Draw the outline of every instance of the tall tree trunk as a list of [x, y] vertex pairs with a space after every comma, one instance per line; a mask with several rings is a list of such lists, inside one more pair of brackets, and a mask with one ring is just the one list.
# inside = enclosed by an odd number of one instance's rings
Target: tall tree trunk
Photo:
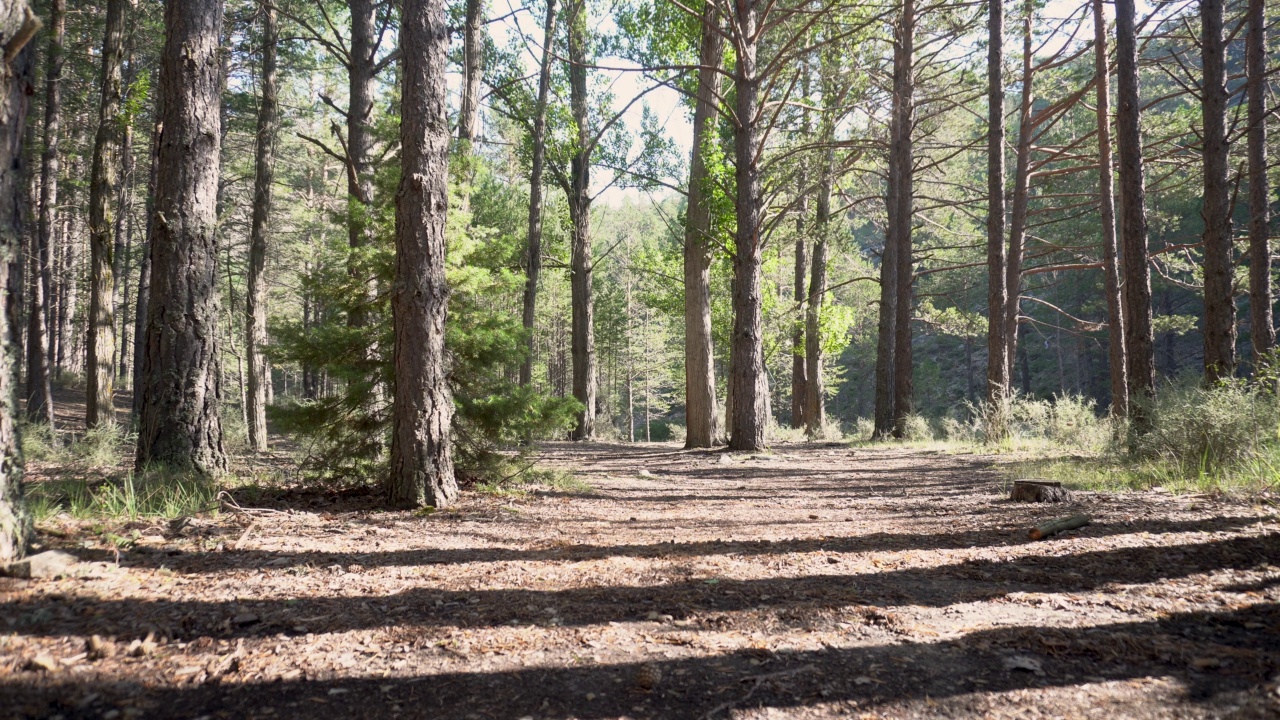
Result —
[[686, 448], [709, 448], [721, 441], [717, 403], [710, 293], [710, 269], [714, 251], [711, 235], [712, 213], [707, 196], [708, 171], [704, 155], [715, 140], [714, 125], [717, 108], [716, 90], [720, 81], [718, 70], [722, 64], [723, 42], [720, 30], [721, 21], [715, 3], [706, 3], [703, 11], [696, 99], [693, 122], [693, 147], [691, 157], [683, 257], [684, 285], [686, 415]]
[[32, 531], [32, 524], [23, 499], [23, 468], [17, 426], [17, 324], [21, 298], [11, 291], [17, 285], [23, 233], [24, 177], [28, 173], [22, 147], [29, 97], [35, 92], [32, 83], [35, 48], [27, 45], [41, 24], [23, 0], [0, 7], [0, 37], [5, 38], [5, 54], [13, 59], [0, 64], [0, 191], [0, 291], [5, 303], [0, 318], [0, 566], [24, 556]]
[[146, 348], [146, 329], [149, 311], [151, 268], [151, 252], [153, 245], [155, 225], [154, 201], [156, 190], [162, 116], [158, 95], [151, 137], [146, 206], [145, 241], [141, 254], [134, 321], [132, 413], [135, 423], [140, 415], [142, 406], [144, 379], [142, 371]]
[[[798, 317], [793, 321], [791, 355], [792, 365], [791, 388], [791, 428], [802, 428], [807, 426], [805, 410], [807, 380], [805, 352], [805, 333], [806, 303], [808, 299], [807, 278], [810, 264], [804, 230], [804, 216], [807, 211], [807, 202], [802, 201], [799, 206], [799, 215], [797, 221], [795, 247], [793, 300], [796, 304]], [[808, 192], [803, 187], [803, 177], [801, 192]]]
[[988, 39], [988, 210], [987, 224], [988, 314], [987, 342], [988, 351], [986, 401], [995, 408], [1010, 391], [1008, 345], [1005, 328], [1005, 306], [1008, 302], [1007, 271], [1007, 256], [1005, 242], [1005, 146], [1003, 69], [1004, 15], [1003, 0], [989, 0]]
[[65, 0], [51, 0], [43, 135], [44, 147], [41, 158], [40, 189], [36, 250], [37, 280], [32, 286], [28, 319], [27, 354], [26, 414], [28, 421], [53, 426], [54, 420], [51, 392], [49, 309], [52, 282], [51, 251], [54, 224], [56, 219], [61, 109], [61, 80], [64, 60], [63, 53], [66, 6]]
[[1016, 348], [1020, 311], [1020, 295], [1022, 275], [1022, 266], [1030, 191], [1030, 164], [1034, 129], [1032, 117], [1034, 99], [1033, 86], [1032, 25], [1035, 6], [1028, 0], [1024, 8], [1023, 29], [1022, 78], [1019, 131], [1010, 222], [1009, 245], [1006, 268], [1006, 285], [1008, 293], [1005, 310], [1005, 337], [1007, 344], [1007, 356], [1010, 366], [1008, 377], [1013, 378], [1012, 364], [1016, 357]]
[[1097, 101], [1096, 109], [1099, 155], [1099, 201], [1102, 229], [1104, 285], [1107, 303], [1111, 393], [1111, 415], [1116, 418], [1126, 417], [1128, 406], [1127, 375], [1127, 355], [1125, 345], [1124, 324], [1115, 222], [1115, 197], [1113, 183], [1113, 170], [1110, 107], [1110, 78], [1107, 44], [1108, 38], [1102, 0], [1093, 0], [1095, 39], [1095, 65]]
[[[898, 292], [898, 246], [891, 221], [886, 225], [885, 242], [881, 255], [879, 280], [880, 290], [874, 387], [874, 437], [880, 439], [890, 436], [894, 427], [895, 352]], [[899, 189], [896, 183], [890, 180], [886, 189], [886, 208], [896, 206]]]
[[461, 167], [461, 179], [464, 186], [461, 196], [461, 210], [469, 213], [470, 206], [471, 186], [475, 176], [475, 162], [473, 145], [478, 136], [479, 126], [480, 92], [483, 68], [483, 55], [485, 39], [484, 28], [486, 1], [482, 0], [466, 0], [464, 20], [463, 64], [463, 79], [460, 109], [458, 120], [458, 155]]
[[450, 135], [447, 116], [446, 60], [449, 37], [443, 0], [404, 0], [399, 41], [402, 50], [403, 110], [401, 127], [402, 177], [396, 201], [396, 265], [393, 298], [395, 388], [390, 479], [387, 498], [392, 505], [446, 507], [458, 497], [450, 441], [453, 408], [444, 343], [449, 291], [445, 276], [445, 232], [448, 203], [448, 156]]
[[592, 151], [588, 102], [586, 43], [587, 19], [585, 0], [573, 0], [568, 6], [568, 44], [571, 109], [577, 131], [577, 144], [571, 163], [569, 208], [571, 220], [571, 287], [572, 309], [571, 348], [573, 371], [573, 395], [582, 406], [572, 435], [575, 440], [587, 440], [593, 438], [596, 409], [596, 356], [594, 342], [593, 267], [590, 227], [591, 192], [590, 173]]
[[768, 420], [768, 386], [764, 363], [762, 320], [762, 229], [764, 217], [759, 151], [762, 135], [759, 102], [761, 80], [758, 74], [759, 16], [758, 0], [740, 0], [734, 13], [736, 48], [734, 145], [736, 189], [736, 222], [733, 294], [734, 323], [731, 350], [731, 382], [734, 393], [729, 446], [734, 450], [759, 450], [765, 448]]
[[1137, 435], [1143, 433], [1150, 424], [1142, 403], [1154, 394], [1154, 365], [1150, 275], [1148, 257], [1143, 158], [1140, 125], [1140, 100], [1134, 0], [1116, 0], [1116, 25], [1118, 76], [1117, 99], [1117, 137], [1121, 206], [1121, 242], [1124, 272], [1123, 301], [1124, 311], [1131, 426]]
[[1246, 63], [1248, 110], [1247, 146], [1250, 220], [1248, 229], [1249, 247], [1250, 326], [1255, 372], [1264, 364], [1276, 341], [1272, 307], [1273, 301], [1270, 272], [1271, 264], [1271, 250], [1269, 242], [1270, 206], [1267, 161], [1266, 65], [1267, 61], [1265, 0], [1247, 0]]
[[897, 286], [898, 297], [896, 305], [894, 379], [894, 437], [905, 437], [907, 419], [913, 410], [913, 363], [911, 323], [913, 300], [913, 247], [912, 240], [914, 177], [913, 134], [914, 124], [914, 60], [915, 0], [904, 0], [895, 46], [893, 108], [889, 179], [899, 187], [894, 196], [895, 205], [889, 209], [888, 222], [892, 227], [898, 249]]
[[118, 194], [118, 166], [121, 130], [119, 121], [122, 93], [122, 69], [127, 0], [108, 0], [100, 82], [101, 94], [98, 131], [95, 138], [90, 190], [89, 221], [91, 259], [87, 366], [86, 421], [89, 428], [114, 422], [114, 369], [112, 364], [115, 353], [114, 287], [115, 221], [112, 205]]
[[[121, 167], [118, 182], [117, 197], [110, 199], [116, 203], [117, 210], [114, 217], [114, 247], [112, 261], [112, 283], [111, 294], [114, 341], [111, 362], [114, 384], [120, 381], [123, 370], [123, 349], [127, 336], [127, 301], [122, 304], [121, 299], [128, 295], [128, 257], [127, 248], [131, 240], [129, 236], [133, 190], [134, 157], [133, 152], [133, 122], [123, 122], [121, 129], [120, 163]], [[136, 31], [136, 23], [132, 15], [126, 33], [123, 55], [122, 94], [128, 92], [133, 84], [136, 72], [136, 65], [134, 57], [134, 35]], [[115, 320], [119, 320], [119, 328], [114, 326]]]
[[1236, 312], [1233, 289], [1234, 260], [1229, 180], [1229, 147], [1226, 118], [1229, 95], [1226, 84], [1226, 44], [1224, 36], [1224, 0], [1200, 0], [1203, 76], [1202, 96], [1204, 188], [1204, 343], [1205, 382], [1211, 384], [1232, 377], [1236, 366]]
[[188, 0], [165, 4], [166, 39], [161, 58], [162, 133], [159, 150], [155, 208], [156, 222], [152, 248], [152, 276], [137, 447], [137, 467], [158, 464], [208, 475], [224, 472], [227, 466], [218, 411], [217, 326], [218, 319], [216, 209], [220, 162], [220, 116], [221, 64], [218, 59], [223, 15], [221, 0]]
[[267, 340], [267, 319], [265, 269], [267, 249], [267, 233], [271, 210], [278, 117], [276, 51], [278, 36], [276, 9], [269, 0], [263, 0], [259, 8], [262, 23], [261, 96], [258, 110], [255, 166], [256, 172], [249, 255], [246, 302], [246, 352], [249, 366], [246, 410], [249, 447], [255, 452], [264, 452], [268, 446], [266, 415], [268, 377], [263, 349]]
[[[55, 375], [60, 376], [67, 371], [71, 353], [69, 348], [70, 326], [76, 303], [77, 280], [74, 269], [75, 247], [75, 237], [78, 231], [78, 216], [74, 211], [62, 212], [61, 230], [58, 239], [58, 254], [54, 278], [57, 289], [57, 308], [52, 317], [56, 331], [51, 343], [51, 356], [56, 370]], [[70, 167], [73, 177], [79, 177], [83, 167], [79, 158], [73, 158]], [[80, 194], [72, 185], [68, 193], [69, 205], [75, 206]]]
[[[375, 90], [377, 30], [377, 1], [373, 0], [350, 0], [351, 35], [348, 72], [349, 86], [349, 100], [346, 122], [347, 139], [348, 241], [352, 249], [361, 249], [372, 241], [372, 227], [367, 216], [373, 200], [371, 158], [373, 145], [372, 124]], [[368, 275], [366, 297], [354, 303], [348, 317], [349, 324], [355, 328], [367, 324], [368, 306], [376, 295], [376, 279], [355, 263], [348, 269], [352, 274]]]
[[[823, 436], [825, 424], [824, 362], [821, 331], [821, 319], [827, 288], [827, 269], [831, 232], [831, 203], [834, 150], [829, 146], [833, 139], [834, 128], [824, 113], [821, 140], [829, 145], [823, 152], [816, 202], [816, 227], [805, 310], [804, 358], [806, 367], [805, 408], [804, 418], [807, 438], [817, 439]], [[830, 83], [824, 71], [824, 104], [831, 93]]]
[[545, 167], [545, 141], [547, 108], [550, 89], [552, 46], [555, 38], [556, 0], [547, 0], [543, 39], [543, 51], [540, 65], [538, 94], [533, 121], [532, 138], [532, 152], [526, 259], [526, 278], [522, 308], [522, 321], [526, 336], [526, 354], [520, 368], [520, 384], [526, 388], [531, 384], [534, 358], [534, 335], [538, 286], [541, 268], [541, 251], [543, 191], [543, 175]]

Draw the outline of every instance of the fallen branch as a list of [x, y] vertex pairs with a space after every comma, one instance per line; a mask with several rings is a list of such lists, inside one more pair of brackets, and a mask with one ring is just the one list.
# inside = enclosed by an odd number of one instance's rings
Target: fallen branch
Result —
[[1089, 524], [1091, 517], [1082, 514], [1063, 518], [1057, 519], [1032, 528], [1029, 532], [1029, 539], [1034, 540], [1040, 540], [1062, 532], [1079, 528]]

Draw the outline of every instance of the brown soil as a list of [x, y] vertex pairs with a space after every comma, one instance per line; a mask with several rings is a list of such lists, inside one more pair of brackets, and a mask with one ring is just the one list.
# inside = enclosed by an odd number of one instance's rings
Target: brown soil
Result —
[[[683, 451], [672, 445], [549, 445], [543, 463], [571, 469], [593, 489], [576, 493], [542, 487], [517, 498], [468, 493], [458, 508], [426, 515], [377, 510], [378, 495], [291, 492], [253, 509], [180, 523], [138, 523], [112, 532], [141, 538], [118, 553], [95, 524], [57, 521], [44, 528], [46, 545], [68, 549], [86, 561], [76, 578], [0, 584], [0, 716], [82, 718], [385, 718], [1156, 717], [1280, 717], [1280, 523], [1274, 505], [1216, 498], [1076, 492], [1068, 505], [1012, 504], [987, 458], [821, 444], [779, 445], [771, 457]], [[1037, 543], [1025, 539], [1031, 525], [1078, 511], [1092, 514], [1093, 524]]]

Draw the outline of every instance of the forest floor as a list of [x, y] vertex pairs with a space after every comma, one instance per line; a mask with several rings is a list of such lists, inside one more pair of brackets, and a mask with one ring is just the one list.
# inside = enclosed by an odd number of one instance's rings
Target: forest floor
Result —
[[[40, 541], [83, 560], [62, 580], [0, 580], [0, 716], [58, 718], [544, 718], [1280, 717], [1280, 519], [1273, 499], [1078, 492], [1069, 504], [1012, 504], [991, 457], [813, 443], [777, 445], [770, 454], [749, 456], [663, 445], [549, 444], [541, 464], [572, 472], [589, 490], [531, 486], [511, 496], [467, 492], [457, 507], [429, 514], [380, 511], [377, 493], [289, 489], [250, 508], [177, 522], [45, 521]], [[1046, 540], [1027, 541], [1032, 524], [1077, 512], [1090, 513], [1093, 524]]]

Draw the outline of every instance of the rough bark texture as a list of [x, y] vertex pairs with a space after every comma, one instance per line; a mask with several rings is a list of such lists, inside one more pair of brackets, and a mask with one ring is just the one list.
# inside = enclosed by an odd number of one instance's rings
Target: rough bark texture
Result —
[[0, 48], [4, 49], [0, 62], [0, 297], [4, 298], [3, 310], [0, 314], [0, 566], [18, 559], [25, 554], [33, 527], [23, 499], [23, 467], [16, 423], [17, 403], [16, 381], [18, 357], [17, 336], [20, 299], [13, 291], [20, 279], [19, 257], [22, 240], [25, 162], [22, 145], [29, 100], [35, 89], [31, 86], [35, 48], [27, 45], [41, 24], [23, 1], [0, 3]]
[[1029, 1], [1024, 10], [1020, 117], [1009, 234], [1009, 246], [1006, 265], [1006, 281], [1007, 295], [1004, 313], [1006, 350], [1006, 358], [1009, 365], [1007, 376], [1012, 382], [1018, 334], [1022, 265], [1030, 190], [1029, 173], [1034, 130], [1032, 116], [1034, 104], [1033, 81], [1032, 26], [1034, 7]]
[[990, 0], [988, 24], [989, 45], [988, 50], [988, 206], [987, 228], [988, 318], [987, 340], [988, 352], [986, 400], [994, 406], [1002, 401], [1010, 387], [1008, 372], [1009, 363], [1007, 341], [1005, 334], [1004, 311], [1008, 295], [1006, 280], [1007, 258], [1005, 243], [1005, 193], [1003, 52], [1004, 24], [1003, 0]]
[[594, 338], [593, 264], [590, 225], [591, 196], [590, 175], [592, 147], [588, 102], [586, 29], [587, 17], [585, 0], [575, 0], [568, 5], [568, 44], [571, 111], [576, 125], [577, 145], [570, 164], [570, 191], [568, 200], [571, 223], [571, 298], [572, 310], [571, 343], [573, 395], [582, 406], [572, 435], [574, 440], [587, 440], [593, 438], [596, 407], [596, 358]]
[[227, 469], [218, 408], [219, 386], [217, 359], [218, 316], [216, 214], [219, 164], [221, 66], [218, 52], [222, 26], [222, 3], [218, 0], [189, 0], [165, 5], [166, 38], [161, 58], [160, 84], [163, 129], [159, 148], [155, 206], [155, 228], [151, 251], [152, 275], [137, 448], [137, 465], [159, 464], [204, 474], [217, 474]]
[[889, 209], [888, 224], [892, 228], [893, 242], [898, 246], [897, 267], [897, 294], [894, 351], [894, 437], [904, 438], [907, 419], [913, 409], [913, 366], [911, 320], [913, 301], [913, 257], [912, 240], [914, 179], [912, 134], [914, 127], [914, 34], [916, 21], [914, 0], [904, 0], [895, 44], [893, 110], [891, 133], [889, 181], [898, 188], [893, 197], [894, 203]]
[[[880, 299], [878, 321], [874, 396], [874, 436], [880, 438], [887, 437], [892, 433], [894, 422], [893, 392], [895, 373], [895, 354], [898, 284], [898, 246], [887, 227], [885, 242], [880, 261]], [[887, 187], [886, 204], [891, 207], [896, 203], [897, 188], [891, 181]]]
[[543, 176], [545, 168], [545, 147], [546, 119], [551, 76], [552, 46], [555, 37], [556, 9], [556, 0], [547, 0], [546, 14], [544, 19], [543, 50], [540, 67], [538, 93], [533, 122], [531, 142], [532, 147], [526, 264], [526, 281], [524, 290], [522, 313], [523, 326], [526, 333], [526, 355], [520, 368], [520, 384], [527, 387], [531, 384], [534, 358], [534, 331], [536, 319], [536, 308], [541, 262], [542, 209], [543, 203]]
[[1134, 0], [1116, 0], [1116, 27], [1118, 76], [1117, 97], [1117, 136], [1121, 207], [1121, 241], [1124, 277], [1123, 294], [1129, 395], [1131, 403], [1132, 428], [1138, 433], [1144, 432], [1149, 421], [1141, 402], [1154, 394], [1154, 365], [1150, 273], [1148, 259], [1143, 157], [1140, 127], [1140, 109]]
[[1226, 44], [1224, 36], [1224, 0], [1200, 0], [1203, 75], [1202, 98], [1204, 189], [1203, 217], [1204, 221], [1204, 362], [1206, 383], [1212, 384], [1234, 375], [1236, 363], [1236, 313], [1233, 289], [1234, 252], [1233, 248], [1230, 189], [1228, 182], [1229, 156], [1226, 115], [1229, 98], [1226, 82]]
[[258, 111], [255, 166], [256, 172], [249, 254], [246, 302], [246, 353], [248, 357], [247, 400], [248, 437], [250, 449], [256, 452], [266, 451], [268, 445], [266, 415], [268, 374], [263, 350], [267, 340], [267, 293], [264, 273], [267, 249], [267, 232], [271, 211], [278, 115], [276, 55], [278, 36], [276, 9], [271, 3], [263, 1], [259, 9], [262, 24], [261, 95]]
[[52, 0], [50, 7], [49, 45], [47, 59], [43, 136], [44, 146], [41, 158], [40, 194], [36, 240], [36, 281], [32, 285], [28, 319], [26, 399], [26, 416], [29, 422], [46, 424], [52, 427], [54, 419], [51, 397], [51, 349], [49, 334], [49, 304], [52, 282], [51, 251], [54, 225], [56, 218], [61, 112], [61, 81], [64, 59], [63, 51], [66, 5], [65, 0]]
[[1276, 341], [1272, 307], [1273, 299], [1270, 274], [1271, 250], [1269, 241], [1270, 207], [1267, 161], [1266, 67], [1267, 63], [1265, 0], [1249, 0], [1247, 9], [1246, 62], [1248, 110], [1247, 148], [1249, 191], [1249, 264], [1250, 326], [1254, 368], [1261, 367]]
[[716, 71], [722, 64], [723, 42], [717, 28], [720, 22], [714, 3], [707, 3], [704, 10], [699, 55], [699, 72], [693, 122], [693, 148], [691, 157], [683, 257], [684, 281], [686, 411], [686, 448], [706, 448], [721, 441], [716, 393], [710, 293], [710, 270], [714, 249], [711, 239], [711, 212], [706, 195], [707, 168], [703, 158], [709, 144], [715, 142], [714, 127], [717, 105], [716, 97], [719, 75]]
[[762, 340], [762, 251], [763, 199], [758, 153], [761, 139], [759, 98], [760, 80], [757, 73], [758, 13], [757, 0], [740, 0], [732, 20], [737, 25], [733, 34], [738, 40], [736, 51], [734, 140], [736, 189], [735, 279], [732, 296], [734, 319], [731, 352], [731, 383], [734, 392], [729, 445], [732, 450], [759, 450], [765, 448], [768, 418], [768, 391]]
[[1102, 228], [1104, 286], [1108, 311], [1109, 372], [1111, 392], [1111, 416], [1118, 418], [1125, 417], [1128, 407], [1127, 372], [1127, 356], [1125, 346], [1123, 310], [1120, 286], [1120, 273], [1115, 222], [1115, 207], [1110, 110], [1110, 88], [1107, 43], [1108, 38], [1102, 0], [1093, 0], [1095, 39], [1095, 61], [1097, 106], [1096, 110], [1099, 154], [1099, 204]]
[[466, 0], [464, 23], [463, 68], [463, 80], [460, 109], [458, 120], [458, 137], [460, 142], [459, 153], [469, 160], [472, 144], [478, 136], [479, 124], [480, 92], [483, 66], [485, 0]]
[[119, 119], [122, 96], [122, 68], [127, 0], [109, 0], [107, 4], [105, 35], [102, 50], [99, 116], [91, 173], [89, 208], [90, 249], [91, 253], [88, 342], [86, 376], [86, 423], [90, 428], [114, 421], [114, 383], [115, 327], [113, 297], [114, 289], [115, 221], [113, 204], [118, 192], [118, 170], [121, 130]]
[[459, 492], [454, 476], [450, 439], [453, 404], [449, 386], [444, 343], [449, 291], [445, 276], [445, 231], [448, 202], [448, 155], [450, 135], [447, 117], [446, 56], [449, 39], [443, 0], [404, 0], [399, 41], [402, 49], [403, 109], [401, 124], [402, 176], [396, 199], [396, 265], [392, 302], [394, 331], [395, 396], [388, 501], [394, 506], [447, 506], [455, 500]]

